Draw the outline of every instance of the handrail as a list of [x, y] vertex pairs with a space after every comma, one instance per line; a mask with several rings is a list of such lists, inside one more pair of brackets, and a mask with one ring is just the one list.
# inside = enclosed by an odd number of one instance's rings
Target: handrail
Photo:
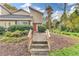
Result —
[[50, 42], [51, 44], [50, 37], [50, 33], [48, 29], [46, 31], [46, 35], [48, 44], [49, 52], [51, 49]]
[[28, 37], [28, 50], [30, 53], [30, 48], [32, 43], [32, 39], [33, 35], [31, 28], [30, 30], [27, 37]]

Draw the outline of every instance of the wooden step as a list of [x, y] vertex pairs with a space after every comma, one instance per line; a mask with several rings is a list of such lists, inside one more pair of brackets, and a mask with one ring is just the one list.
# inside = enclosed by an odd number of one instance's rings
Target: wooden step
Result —
[[46, 49], [37, 49], [33, 48], [32, 47], [31, 52], [39, 52], [37, 51], [41, 52], [39, 51], [44, 52], [46, 51], [47, 52], [50, 50]]
[[31, 56], [48, 56], [48, 52], [44, 52], [38, 51], [40, 52], [33, 52], [32, 51]]
[[47, 41], [33, 41], [32, 44], [47, 44]]
[[48, 46], [48, 44], [32, 44], [32, 46]]
[[48, 46], [31, 46], [31, 48], [38, 48], [36, 49], [41, 48], [39, 49], [44, 48], [48, 48]]

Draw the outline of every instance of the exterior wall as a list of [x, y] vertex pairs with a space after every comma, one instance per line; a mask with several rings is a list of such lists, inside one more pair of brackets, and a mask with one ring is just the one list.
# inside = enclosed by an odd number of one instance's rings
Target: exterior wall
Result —
[[[22, 25], [20, 24], [26, 24], [31, 25], [31, 20], [29, 24], [29, 21], [11, 21], [7, 20], [9, 21], [0, 21], [0, 26], [2, 26], [6, 28], [7, 28], [12, 25], [18, 24]], [[16, 22], [17, 22], [17, 23], [16, 24]]]
[[17, 24], [29, 24], [29, 21], [17, 21]]
[[31, 16], [33, 16], [33, 31], [36, 32], [38, 31], [38, 26], [42, 24], [42, 14], [34, 10], [30, 9], [31, 13]]
[[10, 26], [15, 24], [15, 21], [0, 21], [0, 26], [2, 26], [6, 28], [8, 28]]
[[30, 8], [31, 14], [32, 17], [33, 15], [33, 22], [36, 23], [42, 23], [42, 14], [34, 10], [31, 10]]
[[15, 12], [14, 14], [21, 15], [29, 15], [29, 13], [22, 11], [17, 11], [19, 12]]

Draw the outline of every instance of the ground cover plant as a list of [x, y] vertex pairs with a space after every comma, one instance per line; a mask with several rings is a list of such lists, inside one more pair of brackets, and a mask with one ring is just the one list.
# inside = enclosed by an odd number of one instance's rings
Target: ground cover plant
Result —
[[67, 48], [60, 49], [52, 51], [49, 52], [49, 55], [52, 56], [79, 56], [79, 44], [76, 44], [72, 46]]

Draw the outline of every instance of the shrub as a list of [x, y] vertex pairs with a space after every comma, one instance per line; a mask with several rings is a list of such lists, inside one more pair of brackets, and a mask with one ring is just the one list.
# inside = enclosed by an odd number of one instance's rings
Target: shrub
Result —
[[19, 38], [13, 37], [3, 37], [0, 41], [0, 42], [11, 43], [17, 43], [21, 42], [28, 39], [27, 38], [26, 36], [24, 37], [17, 37]]
[[5, 36], [8, 37], [18, 37], [22, 36], [27, 35], [29, 31], [28, 30], [22, 31], [16, 30], [18, 31], [12, 32], [9, 31], [5, 33]]
[[9, 32], [9, 31], [4, 34], [6, 35], [4, 36], [11, 37], [12, 32]]
[[8, 30], [9, 31], [13, 32], [17, 30], [24, 31], [24, 30], [28, 30], [32, 29], [32, 26], [28, 25], [13, 25], [9, 27]]
[[40, 25], [39, 27], [38, 25], [38, 32], [45, 32], [46, 28], [44, 25]]
[[28, 35], [28, 32], [30, 31], [26, 30], [24, 31], [23, 32], [22, 30], [21, 35]]
[[21, 35], [21, 31], [18, 30], [16, 31], [12, 33], [11, 32], [11, 37], [20, 37]]
[[5, 28], [1, 26], [0, 27], [0, 34], [4, 34], [5, 30]]

